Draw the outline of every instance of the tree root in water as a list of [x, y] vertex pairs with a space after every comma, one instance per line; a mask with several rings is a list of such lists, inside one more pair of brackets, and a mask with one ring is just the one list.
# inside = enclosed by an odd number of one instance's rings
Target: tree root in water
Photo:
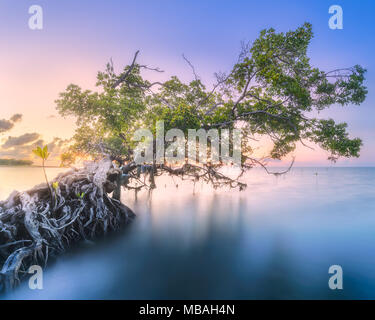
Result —
[[82, 169], [73, 169], [58, 176], [53, 182], [58, 182], [52, 200], [47, 184], [41, 184], [25, 192], [14, 191], [7, 200], [0, 202], [0, 262], [2, 266], [0, 273], [0, 291], [7, 291], [17, 286], [32, 265], [46, 266], [49, 257], [55, 257], [65, 251], [72, 245], [80, 241], [93, 239], [120, 228], [130, 222], [135, 216], [132, 210], [108, 195], [116, 188], [116, 180], [121, 171], [113, 167], [109, 158], [98, 162], [89, 163]]

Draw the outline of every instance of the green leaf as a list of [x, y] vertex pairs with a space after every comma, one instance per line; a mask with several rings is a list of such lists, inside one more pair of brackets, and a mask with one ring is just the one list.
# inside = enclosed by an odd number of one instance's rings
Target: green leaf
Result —
[[46, 146], [48, 145], [44, 146], [42, 153], [43, 155], [43, 159], [46, 160], [49, 156], [48, 150], [48, 146]]
[[39, 146], [35, 149], [31, 151], [37, 156], [41, 158], [43, 158], [43, 152], [42, 150]]
[[43, 159], [43, 160], [47, 160], [48, 156], [49, 158], [50, 153], [48, 153], [48, 147], [46, 144], [43, 149], [39, 146], [35, 149], [31, 151], [37, 156]]

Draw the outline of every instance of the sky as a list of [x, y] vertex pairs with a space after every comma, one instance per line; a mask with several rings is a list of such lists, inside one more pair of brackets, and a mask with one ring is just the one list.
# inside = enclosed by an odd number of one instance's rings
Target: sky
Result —
[[[86, 89], [95, 89], [96, 74], [112, 58], [117, 72], [130, 63], [135, 52], [140, 49], [139, 62], [165, 70], [164, 74], [158, 74], [158, 79], [165, 80], [174, 74], [186, 82], [193, 79], [190, 68], [182, 57], [182, 53], [193, 63], [201, 79], [209, 84], [213, 82], [213, 73], [219, 71], [229, 71], [237, 59], [241, 41], [252, 41], [256, 39], [260, 30], [271, 27], [284, 32], [296, 28], [306, 22], [312, 23], [314, 36], [308, 51], [312, 65], [328, 70], [360, 64], [368, 70], [366, 84], [370, 94], [361, 106], [334, 107], [318, 116], [347, 122], [351, 136], [362, 138], [364, 143], [360, 159], [340, 159], [336, 165], [349, 166], [375, 166], [375, 108], [375, 60], [373, 56], [375, 49], [374, 33], [375, 0], [348, 1], [326, 0], [307, 1], [197, 0], [182, 1], [178, 0], [29, 0], [0, 0], [0, 158], [30, 158], [34, 144], [48, 143], [55, 156], [59, 155], [65, 139], [69, 139], [74, 133], [74, 118], [64, 119], [57, 115], [55, 101], [68, 84], [75, 83]], [[328, 166], [327, 153], [316, 147], [312, 150], [299, 146], [296, 152], [296, 165], [307, 166]], [[33, 5], [40, 5], [43, 10], [43, 30], [31, 30], [28, 25], [29, 9]], [[343, 30], [331, 30], [327, 22], [331, 16], [328, 11], [330, 5], [340, 5], [343, 10]]]

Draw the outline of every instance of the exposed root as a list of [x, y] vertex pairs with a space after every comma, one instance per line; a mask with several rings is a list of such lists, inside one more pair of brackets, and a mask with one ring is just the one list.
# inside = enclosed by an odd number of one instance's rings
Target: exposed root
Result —
[[55, 256], [62, 253], [73, 244], [86, 239], [92, 239], [119, 228], [132, 220], [134, 213], [119, 201], [109, 197], [108, 194], [115, 189], [115, 180], [120, 173], [119, 169], [114, 168], [110, 160], [106, 159], [99, 162], [88, 163], [83, 169], [73, 169], [65, 173], [60, 174], [53, 182], [58, 182], [58, 186], [55, 190], [52, 203], [47, 184], [41, 184], [26, 192], [13, 192], [6, 201], [0, 202], [0, 262], [2, 266], [0, 273], [0, 290], [8, 290], [14, 288], [20, 281], [30, 266], [36, 264], [45, 266], [49, 256]]

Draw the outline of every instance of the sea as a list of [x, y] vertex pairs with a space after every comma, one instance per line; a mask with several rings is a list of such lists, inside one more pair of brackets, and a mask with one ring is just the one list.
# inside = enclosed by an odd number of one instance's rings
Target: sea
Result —
[[[333, 167], [294, 167], [287, 174], [280, 176], [270, 175], [260, 168], [253, 168], [241, 178], [247, 185], [246, 190], [224, 188], [214, 189], [201, 182], [193, 183], [168, 176], [157, 178], [157, 189], [136, 194], [132, 191], [123, 191], [122, 201], [138, 215], [133, 223], [122, 231], [105, 239], [99, 239], [92, 243], [87, 243], [61, 256], [43, 270], [43, 290], [31, 290], [26, 281], [17, 289], [0, 298], [5, 299], [375, 299], [375, 167]], [[37, 167], [0, 167], [0, 200], [4, 200], [14, 190], [26, 190], [44, 180], [42, 169]], [[47, 175], [52, 178], [65, 169], [47, 168]]]

